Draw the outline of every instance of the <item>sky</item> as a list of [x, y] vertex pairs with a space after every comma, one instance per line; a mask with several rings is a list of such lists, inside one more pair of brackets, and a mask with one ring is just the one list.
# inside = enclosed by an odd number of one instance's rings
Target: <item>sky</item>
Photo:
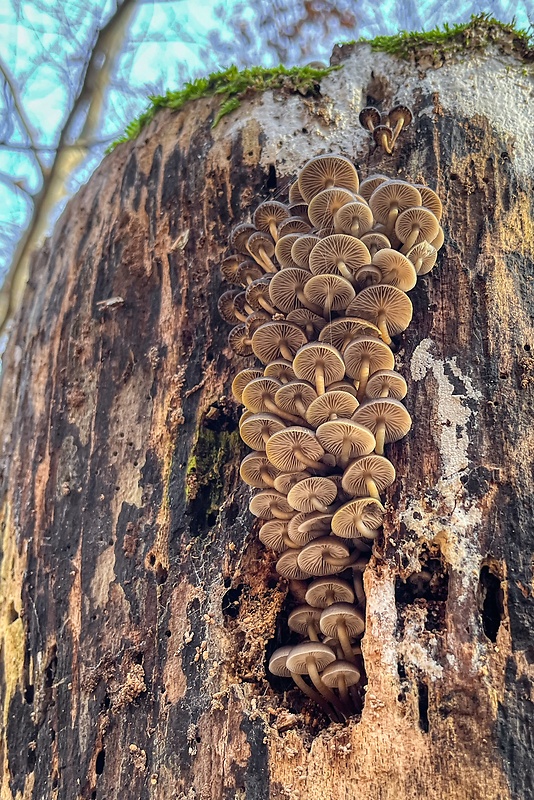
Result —
[[[362, 0], [357, 3], [352, 0], [257, 0], [252, 3], [230, 0], [137, 0], [105, 93], [90, 148], [65, 180], [65, 191], [50, 220], [48, 234], [69, 197], [88, 178], [102, 158], [106, 147], [124, 130], [125, 125], [147, 106], [147, 96], [180, 88], [185, 81], [234, 64], [242, 67], [258, 64], [269, 66], [283, 62], [288, 66], [315, 60], [327, 62], [335, 42], [408, 30], [426, 30], [440, 24], [467, 21], [471, 14], [485, 11], [508, 23], [514, 16], [518, 25], [527, 28], [534, 17], [534, 0], [481, 2], [470, 0]], [[33, 202], [55, 157], [57, 143], [81, 86], [85, 66], [99, 30], [116, 10], [116, 0], [64, 0], [54, 3], [43, 0], [1, 0], [0, 7], [0, 172], [0, 284], [8, 269], [19, 241], [32, 214]], [[84, 122], [84, 108], [68, 131], [67, 144], [73, 143]]]

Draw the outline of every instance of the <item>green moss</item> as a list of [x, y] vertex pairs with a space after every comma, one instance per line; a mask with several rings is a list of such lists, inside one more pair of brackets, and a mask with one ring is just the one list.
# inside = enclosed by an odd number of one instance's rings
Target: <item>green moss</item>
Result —
[[[534, 36], [532, 32], [516, 28], [515, 22], [504, 23], [484, 13], [477, 15], [472, 15], [470, 21], [463, 24], [445, 25], [441, 28], [437, 27], [429, 31], [415, 32], [400, 31], [398, 34], [390, 36], [379, 36], [373, 39], [361, 39], [357, 41], [369, 44], [373, 49], [396, 55], [402, 58], [409, 59], [417, 55], [421, 50], [432, 49], [436, 54], [440, 51], [458, 52], [468, 49], [483, 49], [491, 44], [495, 44], [510, 52], [514, 52], [529, 60], [534, 58]], [[357, 44], [356, 40], [342, 44]]]
[[185, 84], [184, 88], [178, 91], [168, 91], [165, 95], [149, 97], [150, 105], [141, 115], [127, 126], [125, 133], [108, 148], [108, 152], [120, 143], [136, 138], [144, 127], [149, 123], [160, 108], [169, 108], [180, 111], [188, 101], [216, 95], [221, 95], [221, 104], [212, 124], [214, 128], [222, 117], [237, 109], [245, 95], [251, 92], [263, 92], [269, 90], [283, 90], [304, 95], [318, 94], [320, 81], [338, 67], [329, 67], [318, 69], [307, 66], [288, 68], [281, 65], [270, 69], [257, 67], [241, 70], [234, 66], [225, 70]]
[[201, 426], [186, 468], [186, 498], [189, 504], [198, 499], [206, 514], [218, 510], [224, 498], [225, 490], [225, 479], [224, 466], [231, 461], [239, 462], [242, 453], [243, 447], [238, 430], [232, 432], [215, 430]]

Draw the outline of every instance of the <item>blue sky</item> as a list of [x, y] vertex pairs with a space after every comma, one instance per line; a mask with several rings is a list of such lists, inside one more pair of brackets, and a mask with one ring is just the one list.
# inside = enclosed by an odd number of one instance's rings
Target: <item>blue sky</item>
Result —
[[[534, 21], [534, 2], [471, 2], [467, 0], [405, 0], [401, 3], [389, 0], [354, 2], [350, 0], [313, 0], [318, 19], [305, 19], [304, 0], [258, 0], [252, 4], [236, 0], [138, 0], [107, 90], [97, 132], [89, 153], [67, 179], [66, 192], [50, 223], [50, 227], [69, 196], [87, 179], [102, 157], [105, 148], [147, 104], [147, 96], [164, 92], [168, 88], [179, 88], [184, 81], [235, 63], [242, 67], [253, 64], [273, 65], [282, 60], [288, 65], [314, 60], [327, 61], [335, 41], [395, 33], [400, 29], [428, 29], [439, 24], [466, 21], [472, 13], [487, 11], [505, 22], [515, 17], [519, 26], [529, 27], [529, 14]], [[39, 0], [2, 0], [0, 11], [0, 65], [4, 73], [0, 120], [0, 282], [9, 265], [15, 248], [32, 212], [32, 197], [41, 187], [43, 178], [54, 157], [59, 136], [79, 90], [84, 64], [100, 27], [116, 9], [113, 0], [63, 0], [60, 4]], [[30, 149], [30, 135], [36, 149]]]

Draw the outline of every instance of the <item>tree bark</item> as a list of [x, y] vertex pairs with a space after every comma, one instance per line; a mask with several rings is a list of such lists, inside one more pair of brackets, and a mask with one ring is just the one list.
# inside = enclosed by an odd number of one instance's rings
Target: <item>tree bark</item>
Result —
[[[64, 798], [158, 798], [275, 800], [437, 798], [534, 798], [531, 764], [534, 692], [532, 411], [533, 391], [534, 228], [532, 224], [532, 78], [519, 58], [494, 50], [433, 66], [423, 59], [410, 64], [359, 45], [338, 49], [333, 58], [344, 67], [324, 81], [319, 98], [267, 94], [250, 98], [212, 131], [216, 102], [202, 99], [175, 114], [164, 110], [137, 141], [118, 147], [70, 203], [50, 240], [34, 259], [29, 287], [3, 361], [0, 529], [2, 538], [0, 656], [1, 800]], [[250, 361], [232, 356], [215, 304], [222, 287], [217, 266], [227, 251], [228, 231], [266, 197], [285, 188], [308, 157], [332, 150], [353, 158], [362, 176], [377, 172], [434, 186], [443, 201], [446, 238], [436, 266], [413, 290], [414, 320], [400, 340], [396, 366], [409, 383], [406, 404], [415, 422], [409, 436], [388, 449], [398, 476], [388, 495], [386, 524], [365, 574], [368, 622], [362, 646], [368, 682], [363, 714], [346, 725], [328, 723], [312, 703], [266, 674], [266, 654], [287, 640], [286, 584], [274, 574], [274, 557], [261, 546], [237, 468], [244, 451], [237, 432], [238, 410], [228, 390], [233, 375]], [[357, 124], [358, 110], [369, 101], [386, 110], [399, 101], [414, 108], [415, 120], [388, 157]], [[424, 587], [408, 579], [423, 567], [433, 575]]]

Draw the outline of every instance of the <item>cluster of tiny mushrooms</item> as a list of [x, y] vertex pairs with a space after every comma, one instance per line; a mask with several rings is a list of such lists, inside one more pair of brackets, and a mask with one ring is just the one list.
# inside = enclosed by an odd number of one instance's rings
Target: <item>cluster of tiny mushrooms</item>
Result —
[[361, 710], [365, 677], [360, 642], [365, 630], [365, 596], [362, 577], [385, 514], [380, 495], [395, 481], [395, 469], [384, 453], [385, 446], [407, 435], [412, 421], [402, 401], [408, 386], [395, 367], [392, 338], [406, 329], [412, 318], [412, 304], [407, 294], [434, 265], [443, 239], [440, 199], [431, 188], [375, 174], [360, 182], [352, 161], [338, 155], [323, 155], [309, 159], [290, 188], [288, 205], [273, 199], [259, 204], [250, 223], [238, 224], [229, 234], [234, 253], [223, 260], [220, 272], [235, 288], [221, 294], [218, 306], [223, 319], [234, 326], [229, 335], [230, 348], [240, 357], [255, 356], [264, 366], [241, 370], [232, 382], [233, 396], [245, 407], [240, 419], [240, 436], [253, 451], [241, 461], [240, 478], [256, 490], [249, 510], [263, 522], [258, 536], [264, 545], [279, 554], [275, 571], [288, 581], [291, 610], [288, 617], [288, 628], [303, 641], [280, 647], [271, 656], [268, 667], [272, 674], [289, 678], [334, 721], [343, 721]]

